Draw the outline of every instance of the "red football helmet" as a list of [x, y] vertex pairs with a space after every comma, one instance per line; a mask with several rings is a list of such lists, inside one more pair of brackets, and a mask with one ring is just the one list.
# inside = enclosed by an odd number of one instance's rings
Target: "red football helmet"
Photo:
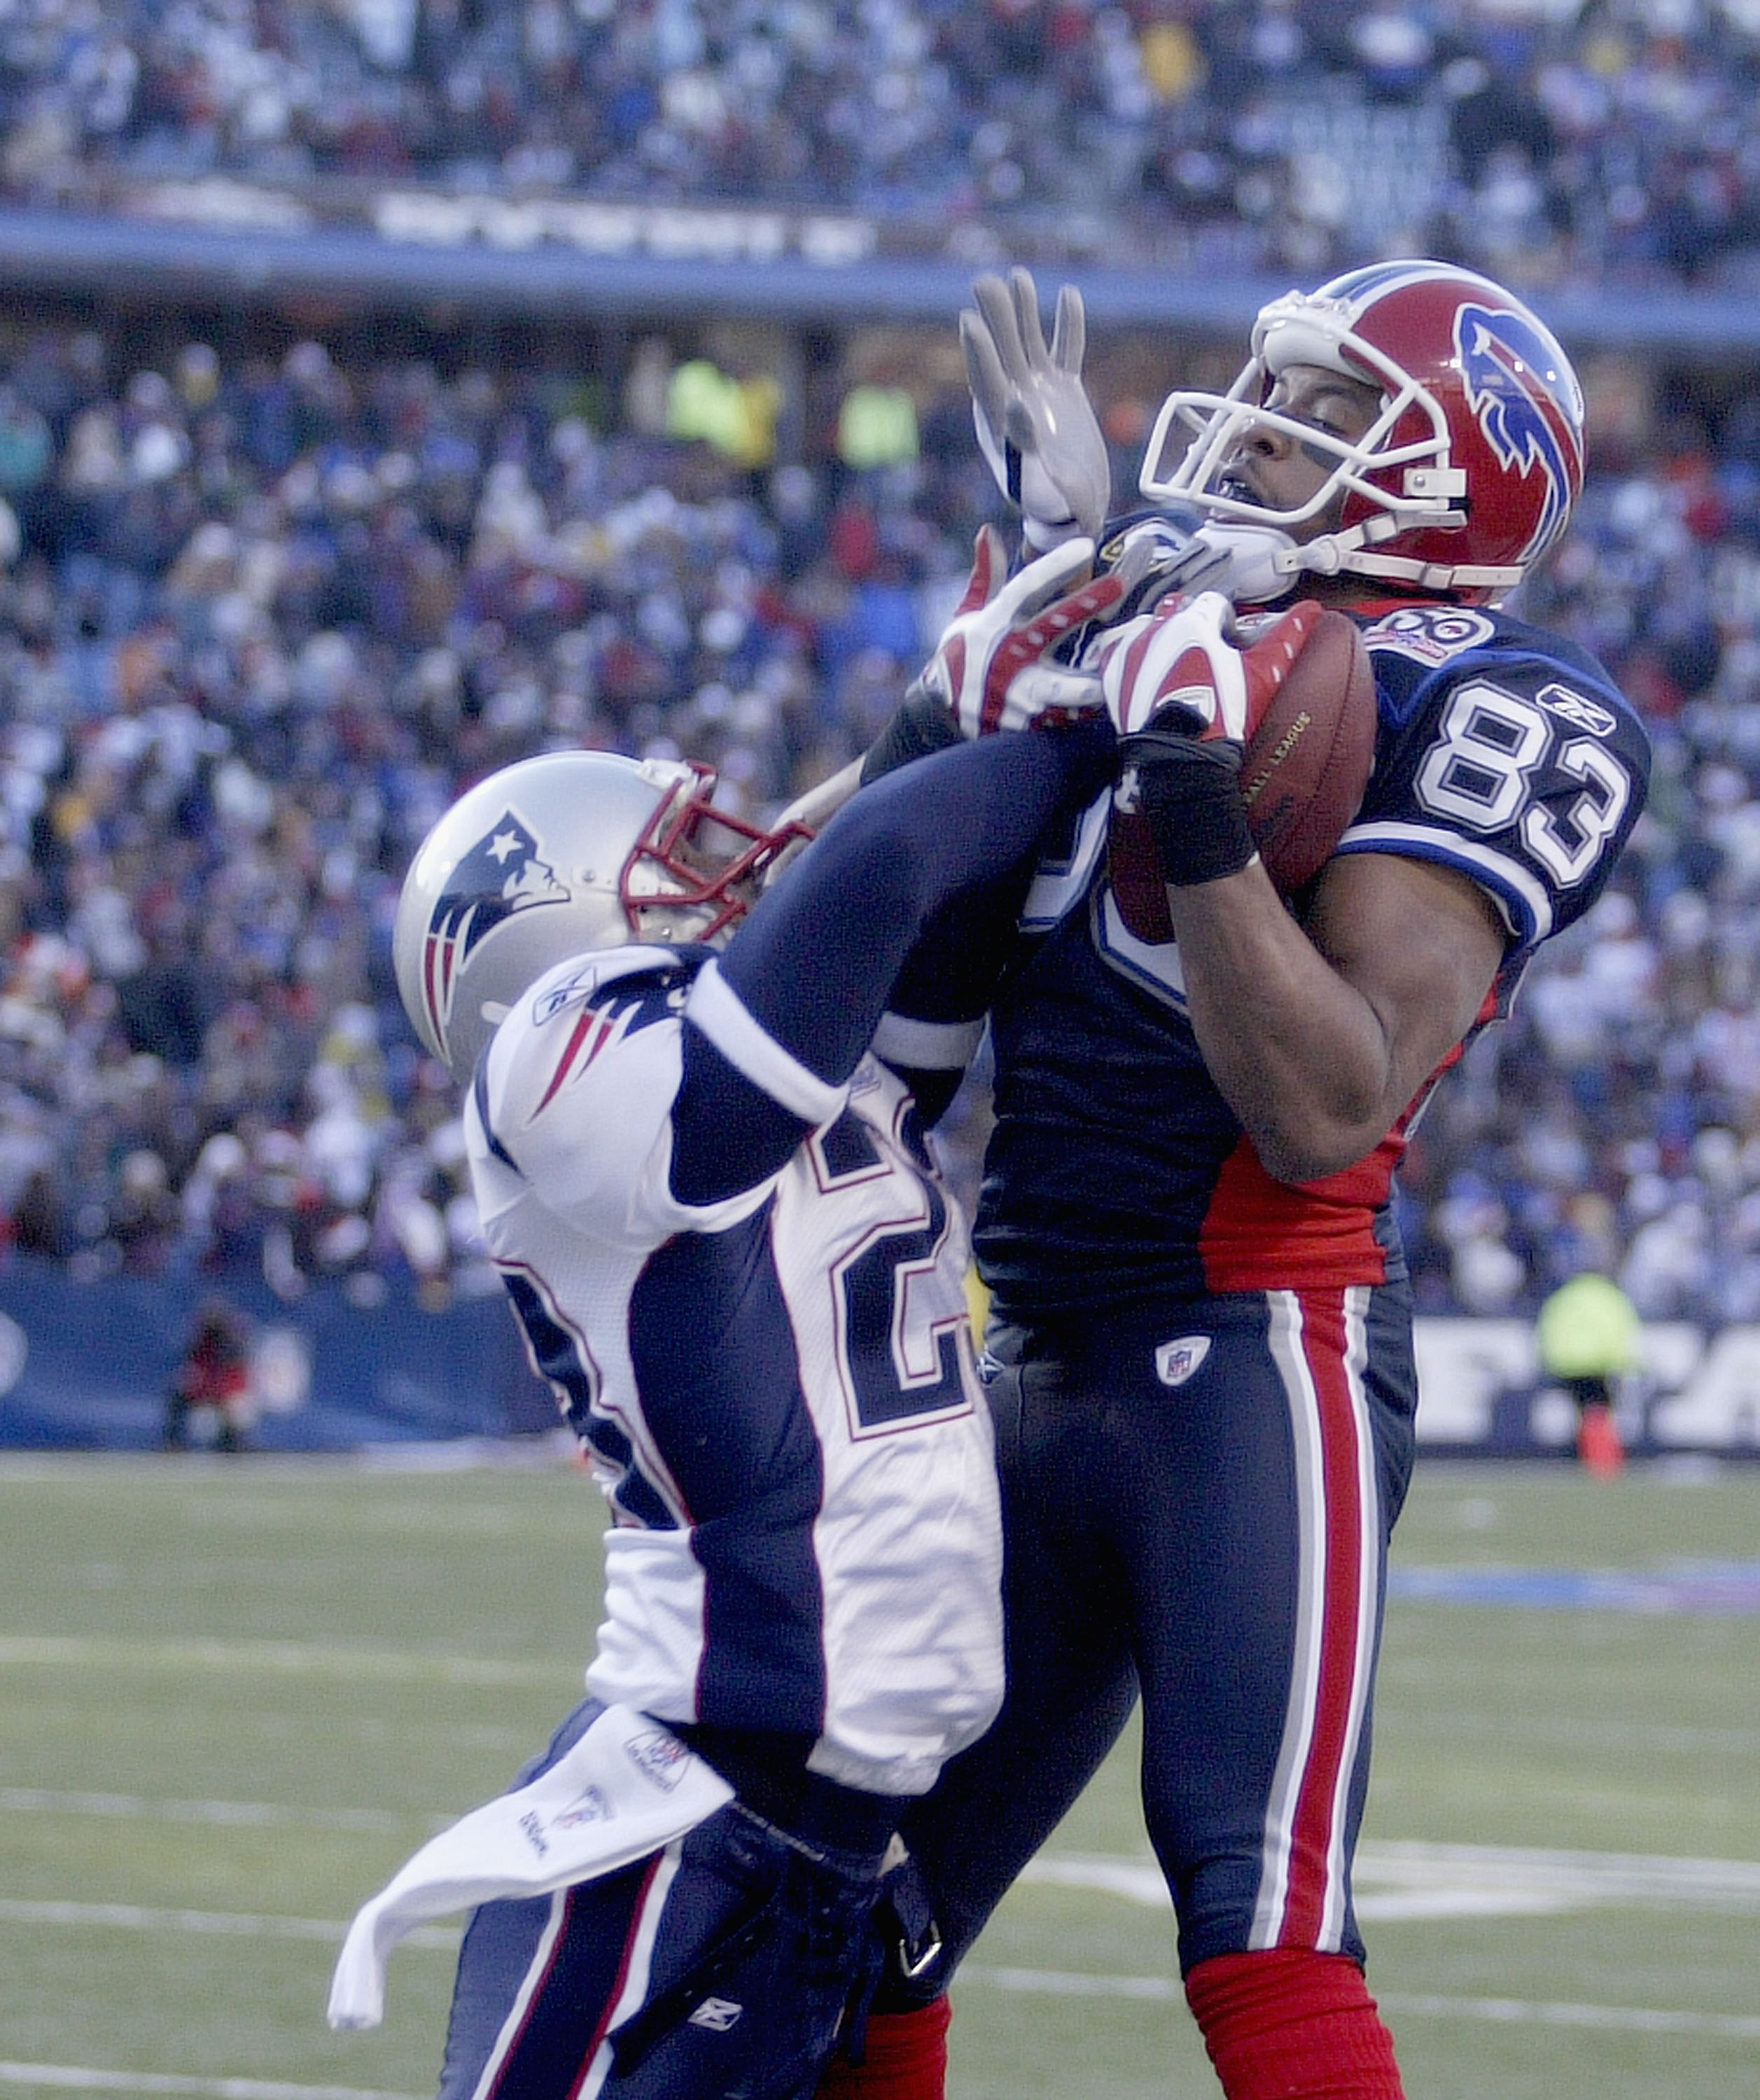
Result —
[[[1228, 395], [1177, 390], [1164, 402], [1149, 442], [1140, 487], [1151, 501], [1193, 505], [1222, 526], [1283, 530], [1308, 523], [1343, 497], [1336, 525], [1277, 558], [1292, 586], [1299, 571], [1352, 573], [1391, 580], [1474, 603], [1493, 601], [1512, 588], [1562, 537], [1582, 488], [1584, 402], [1576, 373], [1550, 333], [1520, 300], [1486, 278], [1438, 261], [1407, 260], [1368, 267], [1340, 276], [1312, 293], [1290, 293], [1264, 307], [1253, 327], [1251, 360]], [[1317, 493], [1298, 510], [1272, 512], [1228, 490], [1228, 465], [1253, 426], [1285, 429], [1308, 448], [1335, 456], [1336, 465]], [[1378, 389], [1382, 412], [1356, 441], [1287, 421], [1263, 405], [1281, 371], [1294, 364], [1318, 365]]]

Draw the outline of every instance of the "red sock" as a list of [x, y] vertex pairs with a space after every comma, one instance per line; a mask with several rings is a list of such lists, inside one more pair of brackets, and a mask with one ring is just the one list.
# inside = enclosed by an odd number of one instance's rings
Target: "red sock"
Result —
[[1186, 1994], [1228, 2100], [1404, 2100], [1391, 2036], [1381, 2021], [1361, 1970], [1348, 1957], [1298, 1949], [1281, 1949], [1220, 1957], [1198, 1965], [1186, 1979]]
[[946, 2037], [951, 2015], [951, 2002], [945, 1996], [929, 2005], [907, 2013], [871, 2014], [867, 2023], [862, 2062], [858, 2067], [840, 2055], [822, 2075], [814, 2100], [943, 2100], [947, 2058]]

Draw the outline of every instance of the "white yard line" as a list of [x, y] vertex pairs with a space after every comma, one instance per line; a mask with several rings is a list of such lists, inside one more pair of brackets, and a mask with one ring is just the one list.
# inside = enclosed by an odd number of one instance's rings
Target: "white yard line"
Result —
[[[1415, 1920], [1546, 1914], [1609, 1908], [1685, 1909], [1730, 1916], [1760, 1913], [1760, 1863], [1494, 1847], [1384, 1842], [1362, 1846], [1357, 1860], [1358, 1911], [1367, 1920]], [[62, 1900], [0, 1899], [0, 1921], [339, 1940], [343, 1925], [327, 1921]], [[1084, 1889], [1164, 1912], [1171, 1907], [1165, 1885], [1153, 1860], [1141, 1856], [1052, 1855], [1031, 1861], [1021, 1878], [1025, 1884]], [[281, 1811], [261, 1804], [135, 1802], [131, 1797], [64, 1795], [0, 1789], [0, 1809], [22, 1807], [52, 1812], [165, 1815], [175, 1820], [250, 1824], [277, 1819], [323, 1823], [322, 1812]], [[413, 1935], [417, 1943], [452, 1944], [454, 1935], [442, 1927]], [[354, 1828], [355, 1811], [337, 1811], [335, 1827]]]
[[0, 1813], [91, 1815], [138, 1823], [151, 1820], [252, 1828], [312, 1828], [390, 1835], [436, 1822], [434, 1818], [369, 1809], [311, 1809], [267, 1803], [205, 1800], [152, 1799], [141, 1796], [104, 1792], [0, 1786]]
[[[1613, 1907], [1686, 1908], [1727, 1915], [1760, 1913], [1760, 1863], [1692, 1858], [1381, 1841], [1364, 1843], [1358, 1851], [1356, 1876], [1358, 1913], [1366, 1921], [1555, 1914]], [[240, 1827], [293, 1827], [388, 1834], [431, 1833], [452, 1819], [346, 1807], [308, 1808], [263, 1802], [168, 1799], [102, 1792], [0, 1787], [0, 1812], [99, 1817]], [[1026, 1883], [1086, 1889], [1160, 1911], [1171, 1908], [1165, 1883], [1151, 1855], [1068, 1855], [1052, 1851], [1032, 1860], [1021, 1877]], [[99, 1907], [64, 1906], [71, 1914]], [[0, 1921], [13, 1912], [0, 1902]]]
[[0, 2085], [44, 2089], [190, 2097], [190, 2100], [417, 2100], [416, 2096], [327, 2085], [319, 2086], [247, 2079], [215, 2079], [112, 2071], [81, 2067], [0, 2062]]
[[[1549, 1914], [1617, 1906], [1685, 1908], [1727, 1914], [1760, 1912], [1760, 1863], [1699, 1859], [1384, 1842], [1363, 1843], [1356, 1859], [1356, 1908], [1365, 1921]], [[1021, 1877], [1026, 1882], [1093, 1890], [1153, 1908], [1167, 1909], [1171, 1904], [1159, 1868], [1149, 1856], [1052, 1855], [1034, 1860]]]
[[[346, 1930], [346, 1922], [295, 1917], [201, 1911], [109, 1903], [54, 1899], [0, 1899], [0, 1923], [183, 1933], [205, 1935], [257, 1937], [318, 1941], [339, 1945]], [[458, 1931], [442, 1925], [413, 1928], [400, 1944], [457, 1948]]]
[[[1436, 1884], [1431, 1908], [1401, 1915], [1486, 1914], [1498, 1910], [1501, 1877], [1515, 1877], [1502, 1893], [1511, 1908], [1532, 1908], [1533, 1876], [1563, 1875], [1591, 1902], [1656, 1902], [1715, 1909], [1755, 1909], [1760, 1867], [1749, 1863], [1453, 1846], [1365, 1846], [1366, 1862], [1398, 1882], [1436, 1872], [1454, 1876], [1461, 1909], [1440, 1908], [1446, 1882]], [[1555, 2001], [1383, 1993], [1379, 2001], [1390, 2016], [1743, 2040], [1760, 2040], [1760, 2016]], [[55, 1900], [0, 1899], [0, 1923], [267, 1938], [338, 1943], [346, 1927], [336, 1921]], [[173, 2096], [183, 2100], [411, 2100], [411, 2096], [241, 2079], [213, 2079], [0, 2062], [0, 2085]], [[961, 1984], [1037, 1996], [1180, 2003], [1183, 1994], [1176, 1978], [1058, 1972], [968, 1962], [959, 1972]], [[1138, 1859], [1048, 1856], [1031, 1863], [1024, 1880], [1095, 1890], [1161, 1908], [1167, 1901], [1155, 1867]], [[455, 1926], [417, 1927], [404, 1943], [450, 1950], [458, 1941]]]
[[1391, 2015], [1447, 2018], [1501, 2023], [1528, 2023], [1647, 2033], [1693, 2035], [1745, 2040], [1760, 2038], [1760, 2016], [1723, 2014], [1626, 2006], [1591, 2005], [1572, 2003], [1389, 1993], [1380, 1995], [1378, 2002]]
[[579, 1663], [524, 1661], [406, 1651], [379, 1651], [302, 1642], [209, 1639], [139, 1640], [85, 1636], [15, 1636], [0, 1638], [0, 1667], [54, 1667], [155, 1674], [168, 1671], [270, 1674], [278, 1675], [325, 1674], [356, 1680], [554, 1687], [578, 1675]]
[[[1704, 2036], [1745, 2040], [1760, 2038], [1760, 2016], [1717, 2014], [1645, 2008], [1500, 1999], [1378, 1993], [1378, 2002], [1394, 2017], [1434, 2017], [1505, 2024], [1527, 2023], [1648, 2033]], [[1171, 1977], [1132, 1977], [1045, 1971], [968, 1962], [959, 1970], [956, 1986], [973, 1984], [1021, 1993], [1066, 1996], [1120, 1998], [1173, 2002], [1184, 1998], [1179, 1983]]]

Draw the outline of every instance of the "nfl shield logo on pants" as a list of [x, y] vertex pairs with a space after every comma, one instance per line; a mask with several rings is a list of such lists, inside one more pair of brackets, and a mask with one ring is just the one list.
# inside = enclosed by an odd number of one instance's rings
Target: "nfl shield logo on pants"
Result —
[[1211, 1348], [1211, 1338], [1204, 1335], [1194, 1335], [1178, 1339], [1158, 1347], [1155, 1355], [1155, 1365], [1158, 1377], [1166, 1386], [1178, 1387], [1189, 1380], [1202, 1365]]

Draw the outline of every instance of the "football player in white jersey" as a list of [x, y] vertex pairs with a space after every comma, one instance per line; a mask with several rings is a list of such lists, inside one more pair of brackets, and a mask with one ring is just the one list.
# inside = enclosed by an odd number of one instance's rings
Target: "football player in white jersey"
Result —
[[[1095, 597], [1048, 604], [1092, 559], [1092, 543], [1055, 551], [1008, 585], [980, 560], [948, 704], [968, 739], [859, 797], [769, 887], [796, 832], [760, 832], [715, 809], [705, 768], [580, 752], [528, 759], [477, 784], [435, 826], [407, 876], [395, 938], [400, 992], [424, 1043], [468, 1089], [465, 1123], [483, 1230], [528, 1343], [609, 1503], [604, 1613], [581, 1704], [512, 1789], [426, 1846], [357, 1917], [332, 1987], [333, 2024], [372, 2025], [382, 2014], [385, 1953], [417, 1919], [474, 1906], [459, 1959], [442, 2099], [784, 2100], [808, 2092], [839, 2037], [855, 2049], [883, 1937], [896, 1938], [908, 1967], [931, 1952], [892, 1850], [901, 1809], [989, 1724], [1002, 1695], [999, 1528], [990, 1422], [975, 1376], [966, 1308], [967, 1229], [934, 1167], [924, 1130], [957, 1087], [1039, 842], [1109, 776], [1113, 740], [1103, 711], [1042, 735], [993, 735], [1071, 697], [1039, 658]], [[1023, 649], [1011, 627], [1037, 608], [1043, 638]], [[884, 1888], [897, 1924], [870, 1930]]]

